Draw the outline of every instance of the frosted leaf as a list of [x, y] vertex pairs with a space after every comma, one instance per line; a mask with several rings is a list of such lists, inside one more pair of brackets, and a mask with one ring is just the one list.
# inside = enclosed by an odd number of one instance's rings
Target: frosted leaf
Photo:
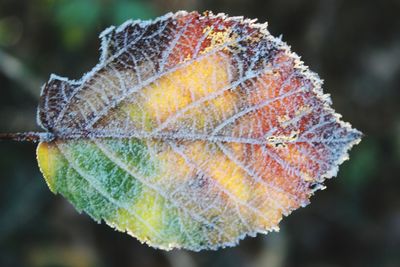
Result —
[[101, 34], [101, 57], [98, 65], [77, 82], [53, 75], [43, 88], [38, 114], [38, 123], [55, 139], [38, 144], [38, 158], [41, 169], [51, 190], [62, 194], [73, 203], [78, 210], [83, 210], [98, 221], [103, 220], [118, 230], [125, 231], [152, 246], [164, 249], [180, 247], [192, 250], [213, 249], [234, 245], [243, 237], [275, 230], [282, 217], [301, 206], [305, 206], [316, 189], [322, 188], [323, 179], [336, 175], [338, 165], [347, 158], [347, 150], [360, 141], [361, 133], [339, 120], [340, 116], [332, 111], [330, 97], [322, 93], [321, 80], [303, 64], [285, 43], [269, 34], [265, 25], [239, 17], [228, 17], [223, 14], [178, 12], [166, 15], [151, 21], [129, 21], [118, 27], [110, 27]]

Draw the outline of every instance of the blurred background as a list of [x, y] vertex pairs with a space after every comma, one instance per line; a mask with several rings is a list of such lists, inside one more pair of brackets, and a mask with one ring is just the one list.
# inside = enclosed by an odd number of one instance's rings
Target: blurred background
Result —
[[111, 24], [117, 25], [130, 18], [148, 19], [179, 9], [222, 12], [232, 15], [241, 15], [269, 22], [269, 31], [276, 36], [283, 34], [283, 38], [304, 61], [325, 80], [324, 91], [332, 95], [334, 108], [358, 129], [366, 134], [362, 142], [351, 151], [351, 159], [341, 166], [338, 177], [326, 182], [327, 189], [316, 193], [308, 207], [296, 211], [281, 222], [281, 232], [245, 239], [238, 247], [198, 253], [183, 251], [164, 252], [150, 248], [125, 234], [114, 231], [104, 224], [96, 224], [86, 215], [77, 213], [67, 201], [49, 191], [36, 165], [34, 144], [7, 142], [0, 142], [0, 266], [65, 267], [120, 266], [128, 267], [139, 266], [149, 267], [166, 266], [176, 267], [227, 266], [273, 267], [294, 266], [373, 266], [400, 267], [400, 1], [390, 0], [292, 0], [149, 0], [145, 1], [75, 0], [0, 0], [0, 132], [39, 130], [36, 124], [36, 108], [41, 85], [54, 73], [77, 79], [97, 63], [99, 45], [98, 34]]

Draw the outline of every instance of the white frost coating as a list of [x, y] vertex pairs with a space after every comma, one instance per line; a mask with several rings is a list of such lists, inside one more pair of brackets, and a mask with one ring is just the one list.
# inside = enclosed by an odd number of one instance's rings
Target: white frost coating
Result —
[[[226, 22], [232, 22], [231, 29], [242, 30], [247, 27], [255, 31], [247, 34], [237, 31], [207, 51], [201, 51], [203, 41], [210, 37], [214, 29], [223, 30], [222, 25], [213, 25], [203, 31], [194, 47], [185, 47], [193, 52], [191, 58], [186, 59], [181, 55], [172, 54], [177, 45], [192, 38], [186, 31], [193, 25], [189, 22], [177, 28], [168, 26], [168, 22], [176, 26], [176, 18], [187, 16], [187, 12], [181, 11], [174, 14], [169, 13], [154, 20], [129, 20], [119, 26], [111, 26], [101, 33], [100, 62], [79, 80], [72, 80], [52, 74], [48, 83], [42, 89], [43, 104], [38, 112], [38, 122], [44, 129], [43, 117], [52, 124], [55, 137], [61, 139], [91, 138], [111, 161], [145, 186], [171, 202], [185, 217], [217, 230], [221, 236], [225, 235], [224, 228], [228, 226], [244, 229], [240, 235], [226, 238], [231, 241], [188, 248], [193, 250], [210, 249], [236, 245], [243, 237], [279, 230], [278, 226], [262, 227], [248, 220], [246, 214], [255, 214], [257, 218], [268, 220], [270, 214], [262, 214], [260, 207], [266, 202], [271, 211], [278, 210], [286, 216], [299, 206], [306, 206], [309, 202], [308, 197], [318, 190], [324, 189], [323, 181], [337, 174], [339, 165], [348, 158], [348, 150], [360, 141], [361, 133], [351, 128], [350, 124], [341, 121], [340, 116], [331, 107], [332, 102], [329, 94], [324, 94], [322, 90], [323, 81], [303, 63], [298, 55], [292, 52], [281, 36], [277, 38], [269, 34], [266, 23], [260, 24], [242, 17], [228, 17], [222, 13], [208, 17], [222, 19]], [[158, 180], [138, 174], [121, 156], [113, 152], [98, 140], [105, 138], [123, 139], [136, 138], [145, 141], [151, 159], [156, 159], [162, 151], [181, 158], [190, 170], [186, 177], [179, 177], [173, 172], [165, 173], [165, 180]], [[217, 181], [212, 182], [212, 189], [218, 192], [218, 196], [204, 194], [202, 199], [193, 199], [196, 191], [190, 192], [190, 183], [196, 183], [200, 176], [213, 180], [212, 171], [217, 168], [215, 155], [234, 163], [236, 173], [242, 173], [252, 186], [259, 185], [266, 191], [265, 196], [252, 195], [246, 200], [241, 199]], [[128, 104], [137, 113], [147, 111], [149, 99], [149, 88], [160, 86], [162, 82], [175, 84], [177, 94], [190, 87], [191, 102], [183, 106], [171, 101], [169, 108], [174, 111], [163, 117], [158, 106], [154, 110], [156, 119], [148, 122], [144, 114], [139, 122], [132, 119], [131, 111], [121, 108]], [[198, 63], [204, 63], [210, 71], [212, 78], [200, 73], [196, 76], [198, 91], [215, 90], [203, 96], [196, 96], [192, 84], [177, 77], [169, 81], [171, 76]], [[60, 145], [59, 149], [78, 173], [92, 184], [95, 189], [117, 206], [127, 209], [124, 205], [110, 198], [96, 179], [80, 170], [69, 153], [67, 145]], [[226, 222], [221, 214], [220, 228], [199, 205], [191, 209], [190, 202], [202, 202], [206, 207], [220, 209], [222, 214], [235, 214], [236, 221]], [[228, 92], [236, 101], [222, 112], [213, 102], [223, 97]], [[202, 152], [209, 153], [205, 158], [193, 157], [193, 144], [203, 142]], [[228, 208], [220, 199], [219, 193], [231, 200]], [[175, 182], [186, 179], [189, 183], [170, 188]], [[57, 83], [59, 95], [46, 86]], [[226, 73], [227, 83], [221, 82], [220, 72]], [[162, 248], [169, 249], [182, 246], [174, 243]], [[150, 33], [146, 30], [157, 23], [161, 24]], [[55, 99], [60, 101], [58, 109], [51, 106]], [[165, 159], [165, 164], [173, 166], [176, 162]], [[203, 122], [193, 114], [204, 114]], [[281, 61], [272, 61], [279, 56], [287, 57]], [[170, 66], [171, 59], [177, 59], [177, 64]], [[260, 159], [265, 159], [265, 165], [260, 167]], [[131, 26], [137, 26], [132, 34], [129, 30]]]

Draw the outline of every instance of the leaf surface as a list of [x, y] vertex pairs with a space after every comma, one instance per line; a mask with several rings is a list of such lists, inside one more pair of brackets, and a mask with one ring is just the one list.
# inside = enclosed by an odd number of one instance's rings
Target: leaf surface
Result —
[[306, 205], [314, 191], [323, 187], [322, 182], [336, 174], [338, 165], [347, 158], [347, 151], [360, 140], [361, 133], [339, 120], [340, 116], [332, 111], [330, 97], [322, 93], [321, 82], [281, 40], [270, 35], [265, 25], [241, 18], [219, 15], [180, 12], [166, 15], [151, 21], [129, 21], [118, 27], [110, 27], [101, 34], [101, 56], [99, 64], [79, 81], [73, 81], [53, 75], [43, 88], [38, 114], [38, 123], [55, 137], [53, 141], [39, 143], [37, 152], [39, 164], [50, 189], [65, 196], [80, 211], [84, 211], [98, 221], [102, 220], [121, 231], [125, 231], [152, 246], [164, 249], [179, 247], [193, 250], [212, 249], [234, 245], [244, 236], [276, 230], [280, 220], [298, 207]]

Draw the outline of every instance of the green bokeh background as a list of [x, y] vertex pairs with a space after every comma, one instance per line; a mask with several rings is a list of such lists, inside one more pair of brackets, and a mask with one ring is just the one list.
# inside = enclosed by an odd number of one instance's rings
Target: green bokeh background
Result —
[[253, 267], [316, 266], [326, 267], [347, 266], [373, 266], [400, 267], [400, 8], [400, 1], [350, 0], [273, 0], [152, 0], [148, 1], [74, 0], [0, 0], [0, 132], [39, 130], [36, 124], [36, 107], [41, 86], [52, 72], [77, 79], [97, 63], [99, 52], [98, 34], [111, 24], [117, 25], [130, 18], [148, 19], [179, 9], [222, 12], [232, 15], [241, 15], [269, 22], [269, 29], [275, 36], [283, 33], [283, 37], [311, 68], [325, 80], [324, 90], [332, 95], [334, 108], [366, 135], [361, 144], [351, 151], [351, 159], [342, 165], [338, 177], [327, 182], [327, 189], [316, 194], [307, 208], [296, 211], [282, 222], [280, 232], [246, 239], [237, 247], [207, 252], [195, 253], [184, 251], [163, 252], [141, 244], [127, 235], [114, 231], [103, 224], [97, 224], [86, 215], [79, 215], [66, 200], [51, 193], [42, 178], [35, 161], [35, 145], [27, 143], [0, 142], [0, 266], [64, 267], [141, 266], [147, 267], [166, 266], [180, 267], [215, 266], [249, 266]]

